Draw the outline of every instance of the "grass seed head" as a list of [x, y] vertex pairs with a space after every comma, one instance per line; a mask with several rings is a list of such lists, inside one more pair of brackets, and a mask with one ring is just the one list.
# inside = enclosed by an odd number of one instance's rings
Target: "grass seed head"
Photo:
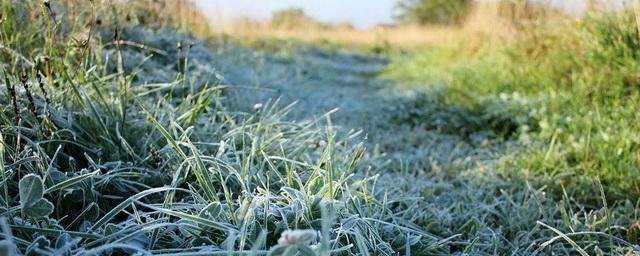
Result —
[[50, 119], [51, 115], [51, 112], [49, 108], [51, 106], [51, 102], [49, 96], [49, 95], [46, 89], [42, 78], [42, 74], [39, 72], [37, 72], [37, 79], [38, 85], [43, 95], [45, 102], [45, 107], [47, 110], [47, 115]]
[[160, 168], [162, 165], [164, 161], [162, 157], [153, 146], [151, 146], [150, 151], [150, 153], [154, 161], [153, 163], [155, 168]]
[[33, 115], [37, 117], [37, 115], [35, 103], [32, 92], [31, 93], [30, 86], [28, 80], [28, 75], [25, 73], [24, 72], [21, 76], [21, 81], [23, 86], [25, 90], [25, 93], [27, 97], [29, 104], [29, 109], [32, 113]]
[[51, 16], [55, 18], [55, 14], [51, 5], [50, 0], [44, 0], [43, 3], [43, 4]]

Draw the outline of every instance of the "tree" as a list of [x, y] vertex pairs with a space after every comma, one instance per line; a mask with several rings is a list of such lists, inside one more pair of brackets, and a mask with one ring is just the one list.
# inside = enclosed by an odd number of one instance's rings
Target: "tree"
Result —
[[302, 26], [316, 26], [320, 24], [318, 21], [313, 18], [308, 16], [303, 9], [295, 7], [276, 11], [273, 15], [271, 19], [271, 24], [273, 27], [280, 28], [290, 29]]
[[464, 21], [464, 20], [470, 12], [473, 6], [474, 0], [400, 0], [397, 5], [399, 13], [395, 18], [401, 22], [406, 23], [417, 23], [423, 25], [431, 24], [448, 25], [454, 25], [459, 24]]

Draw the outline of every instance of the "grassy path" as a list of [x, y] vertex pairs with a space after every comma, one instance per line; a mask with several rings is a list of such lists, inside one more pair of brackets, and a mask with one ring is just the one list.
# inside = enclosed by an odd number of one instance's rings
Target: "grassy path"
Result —
[[481, 130], [471, 131], [464, 131], [467, 119], [473, 117], [464, 110], [438, 102], [437, 88], [432, 94], [419, 94], [399, 88], [393, 81], [381, 79], [380, 74], [391, 61], [385, 57], [345, 52], [320, 50], [316, 48], [295, 49], [290, 52], [271, 54], [256, 54], [253, 50], [233, 48], [225, 48], [221, 54], [220, 70], [230, 84], [254, 87], [256, 93], [247, 93], [243, 91], [235, 95], [242, 109], [249, 110], [256, 104], [277, 98], [284, 105], [296, 102], [288, 118], [298, 120], [319, 117], [332, 110], [338, 110], [331, 115], [333, 124], [341, 127], [344, 131], [361, 130], [365, 133], [369, 147], [412, 166], [413, 169], [430, 170], [434, 165], [448, 165], [464, 161], [471, 162], [470, 157], [488, 157], [489, 150], [485, 146], [494, 146], [488, 137], [488, 131]]
[[[220, 66], [229, 83], [262, 88], [256, 93], [237, 93], [243, 109], [250, 109], [254, 104], [279, 97], [282, 104], [298, 101], [289, 118], [297, 120], [317, 117], [335, 108], [340, 109], [332, 115], [333, 124], [348, 130], [363, 130], [370, 153], [368, 161], [372, 175], [378, 175], [376, 196], [390, 200], [384, 205], [398, 217], [393, 220], [444, 237], [450, 237], [449, 250], [473, 254], [520, 254], [527, 255], [541, 253], [540, 247], [531, 245], [544, 243], [558, 234], [543, 225], [561, 226], [565, 223], [562, 217], [567, 210], [576, 207], [568, 202], [560, 203], [541, 189], [535, 189], [529, 181], [527, 170], [513, 170], [505, 166], [517, 151], [517, 143], [506, 137], [497, 136], [487, 119], [472, 111], [445, 103], [437, 86], [430, 91], [419, 93], [402, 89], [392, 81], [381, 79], [379, 75], [391, 61], [387, 58], [306, 48], [273, 54], [259, 53], [247, 49], [229, 48], [218, 52], [223, 60]], [[598, 230], [598, 222], [574, 215], [572, 228], [587, 230]], [[546, 248], [566, 252], [572, 245], [555, 242]], [[592, 212], [580, 207], [574, 214], [580, 213], [591, 217]], [[583, 237], [582, 242], [596, 241], [607, 237]], [[621, 249], [615, 244], [600, 244], [613, 250]]]

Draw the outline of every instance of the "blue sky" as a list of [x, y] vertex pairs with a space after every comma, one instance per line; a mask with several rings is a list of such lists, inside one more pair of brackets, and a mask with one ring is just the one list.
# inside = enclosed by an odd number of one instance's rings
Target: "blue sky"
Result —
[[350, 22], [356, 26], [362, 28], [371, 27], [381, 23], [388, 23], [392, 22], [392, 10], [397, 0], [196, 0], [204, 12], [215, 22], [222, 22], [235, 17], [248, 16], [260, 19], [267, 19], [274, 11], [294, 6], [304, 8], [307, 14], [322, 21], [336, 23], [344, 21]]

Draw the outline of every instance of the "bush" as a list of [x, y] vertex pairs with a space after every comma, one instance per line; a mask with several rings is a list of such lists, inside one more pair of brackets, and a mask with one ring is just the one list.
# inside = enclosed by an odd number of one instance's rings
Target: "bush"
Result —
[[407, 23], [417, 23], [422, 25], [433, 24], [448, 25], [459, 24], [465, 19], [472, 9], [474, 0], [403, 0], [397, 3], [397, 8], [400, 12], [396, 17], [397, 20]]
[[276, 28], [287, 29], [301, 28], [316, 27], [323, 27], [324, 25], [319, 22], [315, 19], [308, 16], [302, 8], [294, 8], [296, 7], [276, 11], [273, 15], [271, 19], [271, 26]]

